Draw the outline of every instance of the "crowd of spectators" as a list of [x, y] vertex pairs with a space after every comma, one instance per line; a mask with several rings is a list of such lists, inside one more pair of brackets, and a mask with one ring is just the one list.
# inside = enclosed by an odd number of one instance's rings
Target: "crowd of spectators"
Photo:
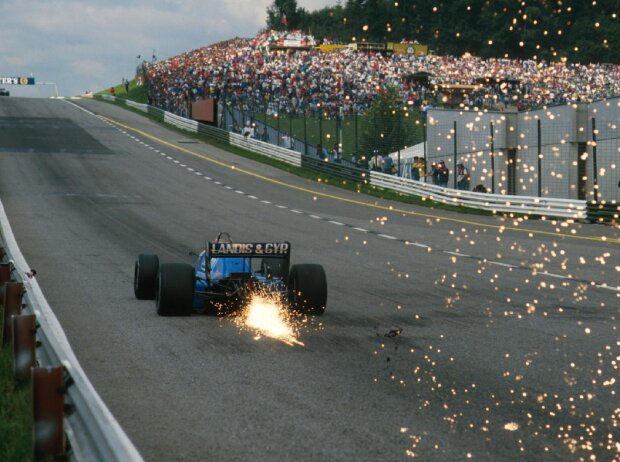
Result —
[[[251, 39], [237, 38], [188, 52], [149, 66], [147, 72], [147, 91], [150, 102], [161, 108], [186, 115], [190, 103], [197, 99], [214, 97], [246, 110], [266, 110], [269, 114], [284, 111], [293, 113], [326, 111], [330, 114], [346, 115], [353, 111], [362, 112], [368, 109], [379, 90], [391, 85], [398, 90], [404, 104], [415, 107], [446, 104], [445, 85], [479, 85], [475, 89], [470, 87], [458, 104], [462, 106], [500, 110], [510, 106], [523, 110], [574, 102], [586, 102], [620, 96], [620, 66], [605, 64], [580, 64], [576, 63], [446, 56], [419, 56], [362, 52], [347, 48], [325, 53], [313, 47], [302, 49], [274, 49], [274, 43], [281, 42], [281, 33], [268, 32]], [[421, 82], [409, 77], [420, 72], [429, 73], [428, 80]]]

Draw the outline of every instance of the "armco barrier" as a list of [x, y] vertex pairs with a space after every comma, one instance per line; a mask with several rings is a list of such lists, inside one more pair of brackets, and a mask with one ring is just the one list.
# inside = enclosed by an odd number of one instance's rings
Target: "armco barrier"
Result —
[[4, 259], [12, 259], [13, 275], [20, 279], [26, 291], [24, 299], [26, 307], [21, 313], [36, 315], [38, 325], [37, 336], [40, 346], [37, 350], [37, 361], [40, 366], [46, 367], [63, 366], [65, 376], [70, 380], [65, 382], [66, 391], [64, 397], [67, 412], [64, 419], [64, 428], [72, 449], [69, 460], [109, 462], [142, 461], [143, 459], [101, 399], [86, 376], [73, 352], [59, 323], [43, 294], [35, 278], [30, 278], [26, 276], [30, 269], [19, 248], [13, 234], [1, 201], [0, 202], [0, 231], [7, 255]]
[[374, 186], [453, 205], [460, 205], [483, 210], [505, 213], [513, 213], [529, 215], [578, 219], [582, 220], [587, 218], [585, 200], [576, 200], [503, 195], [463, 191], [431, 185], [422, 182], [376, 172], [372, 172], [331, 162], [325, 162], [315, 157], [302, 155], [299, 153], [256, 140], [244, 138], [243, 136], [203, 124], [171, 114], [160, 109], [103, 94], [102, 98], [109, 101], [123, 102], [127, 105], [156, 116], [170, 124], [191, 132], [198, 132], [262, 155], [319, 172], [361, 183], [369, 183]]
[[526, 214], [541, 216], [586, 219], [586, 205], [585, 201], [563, 199], [541, 198], [502, 195], [464, 191], [425, 184], [418, 181], [405, 179], [396, 176], [375, 172], [370, 172], [370, 184], [375, 186], [425, 198], [439, 202], [455, 205], [460, 205], [484, 210], [509, 213]]
[[587, 220], [593, 223], [596, 222], [602, 223], [603, 222], [620, 223], [620, 205], [614, 201], [605, 203], [590, 201], [587, 204]]

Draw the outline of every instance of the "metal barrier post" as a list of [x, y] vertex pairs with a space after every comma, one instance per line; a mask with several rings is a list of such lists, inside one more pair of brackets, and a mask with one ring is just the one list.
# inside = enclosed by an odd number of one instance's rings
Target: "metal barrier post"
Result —
[[2, 346], [11, 345], [12, 343], [12, 324], [11, 319], [13, 315], [17, 315], [21, 314], [23, 289], [24, 289], [23, 283], [13, 282], [7, 282], [5, 285], [5, 290], [3, 303], [4, 303], [3, 323], [2, 336]]
[[542, 197], [542, 158], [541, 135], [541, 121], [539, 118], [537, 121], [537, 142], [538, 146], [537, 151], [537, 165], [538, 193], [538, 197]]
[[304, 110], [303, 120], [304, 134], [304, 154], [307, 155], [308, 155], [308, 147], [307, 130], [307, 126], [306, 111]]
[[29, 381], [31, 377], [31, 370], [36, 364], [36, 340], [35, 336], [36, 332], [36, 315], [20, 315], [18, 316], [12, 316], [13, 344], [13, 364], [14, 376], [16, 380], [23, 383]]
[[495, 194], [495, 173], [496, 175], [495, 166], [495, 159], [494, 136], [494, 129], [493, 122], [490, 122], [491, 142], [491, 168], [492, 174], [491, 178], [492, 182], [492, 194]]
[[597, 138], [596, 119], [592, 117], [592, 130], [593, 162], [593, 181], [594, 197], [596, 202], [600, 201], [599, 200], [598, 176], [597, 157]]
[[0, 300], [3, 300], [4, 296], [5, 288], [5, 283], [11, 281], [11, 275], [12, 267], [10, 263], [0, 263]]
[[454, 167], [453, 174], [453, 184], [454, 189], [457, 189], [457, 151], [458, 147], [457, 142], [457, 123], [458, 122], [454, 121], [453, 126], [454, 149], [454, 158], [453, 169]]
[[64, 369], [60, 367], [51, 367], [47, 368], [35, 367], [32, 371], [34, 442], [34, 460], [50, 460], [58, 461], [64, 459], [65, 449], [65, 443], [63, 423], [64, 415]]

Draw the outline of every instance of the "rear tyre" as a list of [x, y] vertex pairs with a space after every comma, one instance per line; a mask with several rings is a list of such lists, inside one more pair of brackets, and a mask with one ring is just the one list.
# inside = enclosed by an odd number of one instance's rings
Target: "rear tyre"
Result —
[[261, 261], [261, 272], [263, 272], [267, 278], [279, 278], [285, 281], [287, 280], [289, 273], [289, 260], [286, 258], [263, 258]]
[[304, 314], [317, 315], [322, 315], [325, 311], [327, 296], [327, 289], [326, 276], [323, 267], [317, 264], [299, 264], [291, 267], [288, 287], [289, 301], [292, 308]]
[[158, 255], [140, 254], [135, 262], [134, 275], [134, 293], [137, 298], [143, 300], [151, 300], [155, 298], [156, 288], [156, 282], [159, 266]]
[[191, 265], [179, 263], [161, 264], [157, 279], [156, 298], [155, 296], [157, 312], [160, 316], [189, 316], [192, 312], [194, 281], [194, 269]]

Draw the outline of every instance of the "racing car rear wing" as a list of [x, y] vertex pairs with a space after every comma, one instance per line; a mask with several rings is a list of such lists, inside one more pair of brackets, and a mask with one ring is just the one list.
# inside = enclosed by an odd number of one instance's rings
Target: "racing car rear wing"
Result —
[[207, 251], [208, 258], [218, 258], [237, 257], [251, 258], [290, 257], [290, 252], [291, 246], [289, 242], [271, 242], [249, 243], [212, 242], [211, 242], [209, 241]]

